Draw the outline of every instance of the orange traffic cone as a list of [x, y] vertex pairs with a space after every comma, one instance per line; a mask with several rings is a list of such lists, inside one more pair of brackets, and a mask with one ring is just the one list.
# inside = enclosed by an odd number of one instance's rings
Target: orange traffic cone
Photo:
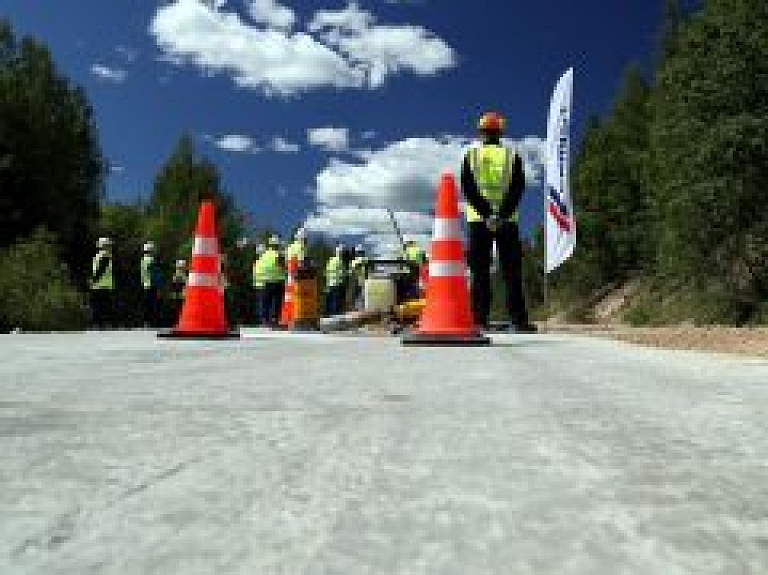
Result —
[[211, 339], [238, 338], [240, 333], [230, 331], [226, 317], [221, 271], [221, 262], [215, 225], [214, 204], [210, 201], [204, 201], [200, 207], [195, 235], [189, 275], [185, 292], [184, 301], [178, 324], [169, 332], [158, 333], [158, 337]]
[[284, 295], [279, 324], [283, 328], [291, 328], [295, 319], [295, 300], [296, 276], [299, 266], [298, 258], [292, 256], [287, 263], [287, 278], [284, 293]]
[[403, 337], [402, 341], [403, 345], [486, 345], [490, 343], [490, 339], [482, 334], [476, 327], [472, 315], [466, 278], [466, 273], [456, 184], [452, 174], [444, 173], [438, 189], [430, 254], [428, 280], [426, 287], [426, 304], [417, 327], [415, 331]]

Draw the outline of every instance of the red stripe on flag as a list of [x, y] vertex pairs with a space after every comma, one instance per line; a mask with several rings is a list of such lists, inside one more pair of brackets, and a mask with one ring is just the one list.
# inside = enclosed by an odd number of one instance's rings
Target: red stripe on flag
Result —
[[566, 232], [570, 232], [571, 227], [569, 221], [559, 212], [554, 204], [550, 203], [549, 206], [549, 212], [555, 220], [561, 229]]

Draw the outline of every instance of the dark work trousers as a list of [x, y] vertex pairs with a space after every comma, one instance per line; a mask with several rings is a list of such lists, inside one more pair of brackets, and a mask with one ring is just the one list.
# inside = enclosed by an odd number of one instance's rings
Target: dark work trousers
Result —
[[522, 280], [522, 250], [517, 223], [504, 222], [494, 235], [483, 222], [473, 222], [468, 224], [469, 232], [469, 243], [468, 264], [471, 274], [471, 292], [472, 308], [476, 325], [488, 325], [491, 303], [491, 277], [490, 270], [492, 259], [492, 247], [495, 240], [506, 293], [506, 307], [511, 323], [517, 325], [528, 325], [528, 317], [525, 304]]
[[181, 313], [184, 301], [182, 296], [177, 292], [172, 294], [170, 299], [169, 312], [170, 316], [168, 322], [170, 326], [176, 326], [180, 318]]
[[245, 284], [242, 288], [242, 292], [236, 303], [237, 311], [241, 324], [246, 326], [255, 324], [254, 308], [253, 304], [255, 296], [255, 290], [253, 286]]
[[274, 327], [279, 324], [280, 314], [283, 302], [285, 286], [285, 282], [266, 282], [264, 289], [264, 315], [265, 323]]
[[346, 291], [346, 287], [343, 283], [335, 286], [331, 286], [327, 288], [325, 306], [327, 316], [334, 316], [342, 313], [344, 298]]
[[90, 292], [90, 299], [92, 314], [92, 323], [94, 327], [102, 329], [112, 327], [115, 319], [115, 303], [114, 290], [104, 289], [95, 289]]
[[143, 322], [146, 327], [158, 327], [159, 313], [159, 308], [158, 291], [156, 287], [150, 287], [148, 288], [143, 288]]
[[264, 318], [265, 314], [264, 313], [265, 306], [264, 305], [264, 297], [265, 287], [252, 287], [253, 298], [251, 302], [253, 309], [252, 315], [253, 319], [253, 324], [257, 326], [261, 325], [265, 323]]

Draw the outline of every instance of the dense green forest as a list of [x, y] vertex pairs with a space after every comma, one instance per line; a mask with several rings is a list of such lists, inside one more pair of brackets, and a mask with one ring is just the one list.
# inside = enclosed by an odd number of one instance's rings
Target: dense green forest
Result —
[[[701, 8], [684, 14], [677, 0], [667, 0], [656, 54], [648, 54], [653, 73], [631, 64], [619, 80], [612, 109], [605, 117], [590, 119], [573, 161], [571, 182], [578, 229], [575, 255], [548, 278], [549, 305], [544, 309], [541, 237], [525, 251], [524, 270], [527, 293], [535, 318], [564, 310], [571, 319], [590, 320], [589, 306], [597, 293], [632, 282], [639, 286], [624, 319], [635, 324], [693, 321], [736, 324], [768, 322], [768, 34], [768, 3], [763, 0], [703, 0]], [[103, 184], [108, 170], [86, 93], [58, 71], [47, 46], [31, 38], [16, 38], [9, 23], [0, 21], [0, 269], [0, 329], [79, 329], [89, 321], [85, 286], [97, 237], [108, 234], [115, 242], [116, 279], [123, 323], [132, 326], [139, 291], [137, 269], [142, 243], [154, 240], [167, 276], [176, 257], [189, 257], [193, 224], [201, 197], [215, 200], [234, 300], [242, 296], [253, 247], [238, 242], [239, 237], [268, 234], [269, 230], [249, 230], [242, 212], [222, 187], [216, 165], [198, 154], [190, 137], [181, 134], [143, 200], [130, 205], [106, 203]], [[328, 253], [327, 246], [313, 246], [319, 259]]]

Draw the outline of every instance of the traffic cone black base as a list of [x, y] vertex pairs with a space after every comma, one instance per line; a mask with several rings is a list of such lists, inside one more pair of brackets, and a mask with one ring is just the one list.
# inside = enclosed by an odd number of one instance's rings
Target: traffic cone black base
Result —
[[188, 339], [211, 340], [239, 339], [242, 335], [238, 331], [216, 332], [212, 333], [208, 332], [200, 332], [184, 331], [170, 330], [168, 331], [158, 332], [156, 337], [167, 339]]
[[481, 334], [464, 336], [451, 334], [447, 335], [436, 334], [410, 333], [401, 338], [401, 344], [407, 346], [416, 346], [420, 345], [431, 346], [483, 346], [491, 344], [491, 339]]

